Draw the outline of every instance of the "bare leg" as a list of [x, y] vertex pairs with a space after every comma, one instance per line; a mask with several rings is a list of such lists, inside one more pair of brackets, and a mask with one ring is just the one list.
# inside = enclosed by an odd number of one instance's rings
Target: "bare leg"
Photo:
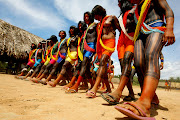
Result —
[[[104, 98], [105, 96], [107, 100], [113, 102], [117, 102], [119, 101], [122, 94], [123, 88], [124, 90], [125, 85], [127, 85], [128, 81], [129, 81], [129, 77], [131, 72], [131, 62], [133, 57], [133, 53], [132, 53], [128, 51], [126, 53], [125, 51], [123, 63], [122, 73], [118, 87], [114, 92], [109, 94], [110, 95], [104, 95]], [[126, 87], [129, 87], [129, 89], [132, 94], [134, 94], [134, 92], [133, 92], [131, 83]], [[115, 97], [114, 98], [113, 100], [111, 96]]]
[[42, 74], [44, 71], [46, 67], [46, 65], [43, 65], [39, 73], [36, 78], [39, 78]]
[[[58, 67], [62, 68], [61, 67], [62, 67], [61, 63], [62, 62], [63, 63], [65, 63], [61, 61], [60, 63], [56, 62], [53, 66], [53, 70], [52, 68], [51, 72], [45, 81], [40, 82], [45, 85], [48, 84], [46, 82], [52, 81], [50, 80], [54, 77], [53, 76], [55, 73]], [[61, 65], [61, 66], [60, 66], [60, 65]]]
[[32, 72], [28, 72], [29, 73], [25, 76], [21, 78], [25, 79], [32, 74]]
[[[87, 86], [87, 81], [84, 79], [83, 80], [84, 77], [84, 75], [87, 70], [87, 67], [89, 70], [90, 66], [90, 63], [89, 58], [85, 57], [84, 58], [83, 62], [82, 60], [81, 68], [77, 82], [69, 89], [70, 93], [72, 91], [76, 91], [77, 93], [78, 89], [79, 86], [81, 81], [82, 82], [84, 80], [86, 83]], [[86, 74], [88, 74], [87, 72]], [[89, 73], [90, 75], [90, 72]]]
[[88, 79], [88, 80], [91, 86], [90, 89], [92, 89], [94, 85], [93, 79], [91, 78]]
[[104, 91], [106, 88], [105, 83], [103, 78], [101, 81], [101, 83], [102, 83], [100, 88], [99, 89], [100, 91]]
[[45, 81], [41, 81], [42, 84], [47, 85], [47, 82], [52, 81], [50, 80], [54, 77], [50, 74], [49, 75]]
[[106, 84], [106, 89], [105, 94], [106, 92], [111, 93], [111, 90], [110, 85], [108, 80], [108, 76], [106, 75], [105, 74], [104, 80], [105, 86]]
[[70, 82], [66, 85], [65, 84], [64, 89], [66, 89], [66, 90], [74, 85], [74, 84], [77, 79], [74, 75]]
[[[132, 104], [134, 104], [143, 110], [147, 115], [148, 116], [150, 116], [150, 112], [149, 110], [151, 107], [151, 103], [155, 95], [156, 88], [157, 88], [160, 76], [159, 61], [159, 55], [162, 48], [162, 44], [161, 40], [163, 35], [159, 33], [153, 33], [148, 36], [144, 52], [145, 60], [146, 66], [145, 64], [146, 69], [145, 74], [143, 88], [142, 93], [140, 97], [137, 101]], [[136, 108], [135, 108], [132, 106], [127, 104], [125, 105], [117, 105], [119, 106], [129, 110], [138, 115], [140, 115]], [[140, 47], [142, 46], [137, 46]], [[136, 56], [135, 59], [136, 61]]]
[[[78, 78], [79, 72], [81, 65], [80, 61], [77, 65], [75, 70], [73, 74], [74, 74], [72, 78], [71, 78], [69, 83], [63, 87], [65, 90], [69, 89], [71, 87], [75, 84], [75, 82]], [[68, 71], [68, 73], [69, 73], [69, 72]]]
[[[98, 90], [98, 87], [104, 75], [107, 74], [107, 65], [106, 65], [108, 61], [109, 57], [108, 55], [103, 54], [101, 59], [100, 62], [99, 71], [97, 76], [96, 81], [93, 87], [90, 91], [95, 94], [96, 94], [97, 90]], [[91, 92], [86, 93], [88, 94]]]
[[62, 67], [61, 71], [57, 78], [54, 82], [48, 82], [49, 85], [53, 87], [55, 87], [60, 81], [60, 80], [64, 79], [65, 74], [67, 70], [67, 69], [71, 69], [72, 67], [71, 63], [69, 61], [65, 61], [65, 62]]
[[114, 76], [110, 75], [109, 80], [110, 83], [112, 87], [113, 90], [114, 88], [114, 86], [112, 82], [112, 77]]
[[123, 100], [126, 101], [130, 101], [135, 100], [134, 92], [132, 86], [132, 84], [129, 78], [127, 85], [128, 90], [129, 92], [128, 96], [125, 96]]
[[22, 76], [26, 73], [24, 72], [28, 70], [27, 69], [31, 66], [27, 65], [22, 69], [22, 70], [20, 74], [16, 76], [15, 77], [15, 78], [19, 78], [19, 76]]
[[37, 74], [40, 70], [42, 66], [42, 63], [37, 66], [36, 67], [34, 71], [30, 77], [26, 79], [31, 80], [32, 80], [33, 77], [36, 77]]
[[64, 76], [60, 74], [59, 74], [56, 80], [53, 82], [49, 81], [51, 82], [47, 82], [50, 86], [55, 87], [60, 81], [60, 80], [64, 79]]
[[34, 71], [33, 74], [29, 77], [32, 78], [36, 76], [36, 73]]
[[36, 83], [43, 82], [40, 80], [43, 80], [41, 79], [47, 77], [48, 73], [49, 75], [49, 71], [53, 66], [53, 64], [49, 63], [48, 64], [45, 68], [45, 69], [41, 75], [37, 78], [33, 79], [32, 81]]

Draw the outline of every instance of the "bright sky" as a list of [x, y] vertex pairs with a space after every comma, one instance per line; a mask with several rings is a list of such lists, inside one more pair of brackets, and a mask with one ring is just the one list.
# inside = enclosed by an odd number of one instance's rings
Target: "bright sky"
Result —
[[[83, 20], [83, 13], [87, 11], [91, 11], [94, 6], [98, 4], [103, 6], [106, 10], [108, 15], [114, 15], [118, 17], [120, 12], [118, 5], [118, 0], [0, 0], [0, 19], [1, 19], [11, 24], [26, 30], [36, 35], [45, 39], [49, 38], [53, 34], [57, 36], [60, 30], [65, 30], [68, 34], [69, 26], [73, 25], [77, 26], [78, 21]], [[180, 36], [180, 22], [178, 22], [180, 19], [180, 14], [178, 13], [180, 10], [180, 0], [167, 0], [170, 6], [173, 10], [175, 15], [175, 21], [174, 30], [176, 41], [174, 45], [163, 48], [164, 60], [165, 58], [164, 68], [161, 72], [161, 79], [167, 79], [170, 77], [180, 77], [180, 40], [179, 42]], [[120, 74], [120, 67], [117, 55], [117, 51], [115, 51], [112, 56], [114, 62], [115, 70], [115, 75]], [[119, 35], [118, 31], [116, 35]]]

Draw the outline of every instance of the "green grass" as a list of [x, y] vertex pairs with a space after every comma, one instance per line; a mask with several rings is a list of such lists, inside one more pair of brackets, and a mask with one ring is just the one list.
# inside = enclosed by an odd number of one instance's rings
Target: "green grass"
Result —
[[[170, 80], [172, 82], [180, 83], [180, 77], [175, 77], [177, 78], [171, 77], [168, 79], [160, 79], [159, 82], [165, 82], [165, 80]], [[136, 75], [133, 77], [133, 85], [139, 85], [138, 78]], [[115, 75], [114, 78], [120, 78], [121, 75]]]
[[0, 61], [0, 69], [6, 69], [8, 65], [8, 63]]

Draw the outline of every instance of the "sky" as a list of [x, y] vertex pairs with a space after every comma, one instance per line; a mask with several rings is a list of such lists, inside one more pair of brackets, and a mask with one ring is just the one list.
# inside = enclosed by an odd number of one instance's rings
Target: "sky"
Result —
[[[106, 10], [108, 15], [114, 15], [118, 17], [120, 13], [120, 10], [118, 6], [118, 0], [0, 0], [0, 19], [1, 19], [11, 24], [21, 28], [27, 31], [45, 39], [49, 38], [52, 34], [58, 36], [59, 30], [64, 30], [68, 33], [70, 25], [74, 25], [77, 26], [78, 21], [83, 20], [83, 13], [87, 11], [91, 11], [95, 5], [99, 5], [103, 6]], [[164, 56], [164, 68], [161, 72], [161, 79], [168, 79], [171, 77], [180, 77], [180, 28], [180, 14], [180, 7], [177, 5], [180, 5], [180, 0], [167, 0], [168, 4], [169, 4], [173, 11], [175, 16], [174, 31], [176, 39], [176, 43], [170, 46], [164, 47], [162, 51]], [[117, 55], [117, 50], [112, 54], [111, 58], [114, 62], [115, 70], [115, 75], [120, 75], [120, 66]], [[117, 30], [117, 36], [120, 34]], [[118, 37], [116, 37], [117, 42]]]

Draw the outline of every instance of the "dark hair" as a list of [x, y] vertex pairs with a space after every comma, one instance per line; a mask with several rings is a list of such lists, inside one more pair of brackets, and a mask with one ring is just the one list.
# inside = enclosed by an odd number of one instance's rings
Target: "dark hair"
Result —
[[69, 33], [69, 34], [71, 37], [70, 30], [71, 29], [75, 30], [74, 31], [74, 36], [78, 34], [78, 29], [74, 26], [70, 26]]
[[[38, 48], [42, 48], [42, 41], [38, 43]], [[39, 45], [40, 43], [40, 47]]]
[[[38, 46], [34, 43], [31, 44], [31, 50], [32, 49], [36, 49], [37, 47]], [[33, 44], [35, 46], [32, 47]]]
[[37, 45], [34, 43], [30, 44], [33, 45]]
[[54, 42], [54, 43], [58, 41], [57, 37], [55, 35], [51, 35], [51, 37], [46, 40], [50, 40]]
[[111, 64], [112, 66], [113, 62], [111, 59]]
[[[88, 11], [84, 13], [84, 17], [86, 13], [87, 14], [88, 14], [90, 21], [92, 24], [94, 21], [94, 16], [91, 14], [93, 13], [91, 13]], [[85, 19], [84, 20], [85, 22]]]
[[92, 12], [91, 12], [93, 16], [98, 15], [105, 17], [106, 15], [106, 10], [102, 7], [103, 6], [97, 5], [92, 9]]
[[81, 32], [80, 34], [79, 28], [79, 24], [83, 25], [82, 26], [81, 28], [83, 32], [87, 29], [87, 26], [85, 22], [83, 21], [79, 21], [78, 24], [78, 35], [81, 36], [82, 34]]
[[123, 14], [127, 11], [132, 9], [133, 8], [133, 4], [131, 3], [127, 0], [119, 0], [117, 1], [121, 3], [121, 11]]
[[62, 31], [59, 31], [59, 35], [61, 32], [64, 32], [66, 38], [66, 32], [64, 30], [60, 30]]
[[46, 40], [42, 40], [41, 43], [44, 44], [46, 43]]

